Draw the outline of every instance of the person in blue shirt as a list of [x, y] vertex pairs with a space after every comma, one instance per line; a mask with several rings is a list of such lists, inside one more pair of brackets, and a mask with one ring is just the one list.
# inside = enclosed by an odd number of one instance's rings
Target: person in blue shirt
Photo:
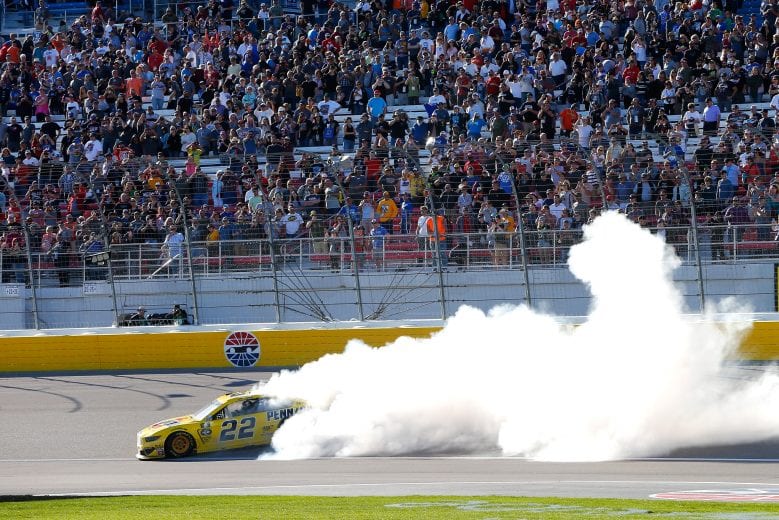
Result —
[[672, 142], [664, 152], [663, 155], [668, 161], [673, 169], [678, 167], [680, 161], [684, 161], [685, 155], [684, 149], [682, 148], [678, 138], [674, 138]]
[[463, 31], [462, 30], [461, 39], [463, 42], [467, 41], [469, 36], [473, 35], [477, 37], [478, 39], [480, 36], [475, 24], [470, 26]]
[[627, 203], [631, 194], [634, 192], [635, 184], [631, 181], [627, 179], [627, 175], [621, 172], [616, 188], [616, 193], [617, 201], [621, 203]]
[[138, 33], [136, 37], [137, 42], [140, 49], [146, 49], [148, 44], [151, 39], [153, 33], [148, 26], [143, 27]]
[[467, 129], [469, 138], [478, 139], [481, 135], [482, 128], [485, 126], [485, 123], [478, 113], [474, 113], [473, 118], [468, 121], [467, 125]]
[[356, 226], [360, 224], [361, 220], [361, 216], [360, 211], [358, 207], [350, 197], [346, 197], [344, 205], [340, 208], [336, 215], [346, 218], [351, 220], [352, 226]]
[[591, 47], [595, 46], [600, 38], [600, 35], [595, 26], [594, 26], [586, 33], [585, 37], [587, 41], [587, 47]]
[[183, 82], [187, 81], [192, 77], [193, 73], [191, 69], [191, 65], [189, 62], [185, 62], [184, 66], [180, 74], [182, 81]]
[[381, 96], [381, 91], [378, 89], [374, 91], [374, 96], [369, 100], [367, 104], [367, 108], [368, 112], [371, 117], [374, 124], [378, 121], [378, 117], [386, 113], [387, 103]]
[[720, 177], [717, 183], [716, 198], [723, 207], [726, 207], [736, 193], [736, 187], [732, 184], [724, 170], [720, 171], [720, 172]]
[[417, 144], [424, 144], [428, 138], [429, 132], [429, 125], [425, 121], [423, 116], [418, 116], [416, 121], [411, 130], [411, 135], [414, 140]]
[[739, 178], [741, 174], [741, 169], [735, 162], [733, 157], [727, 157], [726, 160], [726, 165], [722, 168], [734, 189], [738, 187], [739, 183]]
[[402, 194], [401, 198], [400, 217], [401, 215], [400, 226], [400, 230], [401, 234], [410, 234], [410, 225], [412, 217], [414, 205], [412, 204], [410, 193], [407, 192]]
[[377, 269], [381, 269], [383, 267], [384, 255], [385, 237], [389, 232], [381, 224], [378, 220], [374, 219], [371, 222], [371, 228], [370, 233], [373, 256]]
[[447, 41], [457, 41], [458, 39], [460, 30], [459, 25], [456, 21], [454, 17], [450, 17], [449, 24], [445, 27], [443, 31]]
[[465, 129], [467, 121], [467, 114], [461, 112], [459, 106], [455, 106], [452, 113], [450, 115], [450, 122], [452, 129], [457, 128], [461, 130]]
[[448, 134], [443, 131], [436, 137], [435, 142], [435, 146], [441, 150], [441, 152], [443, 152], [448, 143]]
[[504, 193], [512, 193], [512, 184], [514, 180], [513, 176], [509, 170], [508, 165], [505, 165], [500, 173], [497, 178], [499, 185], [501, 189]]

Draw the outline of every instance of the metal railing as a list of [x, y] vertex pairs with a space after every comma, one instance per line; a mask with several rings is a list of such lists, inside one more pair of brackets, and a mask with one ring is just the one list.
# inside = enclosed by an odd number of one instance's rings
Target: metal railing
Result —
[[[110, 270], [115, 280], [151, 280], [189, 277], [185, 263], [191, 258], [197, 276], [220, 276], [224, 274], [295, 269], [303, 271], [328, 269], [341, 272], [352, 271], [354, 257], [363, 270], [382, 271], [393, 269], [429, 268], [437, 265], [434, 261], [435, 247], [432, 238], [409, 234], [394, 234], [377, 239], [368, 235], [360, 237], [309, 238], [305, 237], [278, 239], [195, 242], [171, 258], [159, 243], [145, 243], [110, 245], [107, 258], [95, 259], [96, 253], [65, 252], [65, 260], [54, 254], [32, 252], [30, 266], [24, 256], [0, 254], [0, 268], [3, 283], [19, 282], [29, 284], [31, 272], [35, 284], [41, 286], [46, 278], [54, 278], [58, 272], [68, 273], [61, 285], [68, 286], [105, 278]], [[581, 241], [582, 231], [574, 228], [538, 231], [526, 231], [522, 242], [518, 232], [498, 232], [448, 233], [444, 240], [449, 265], [462, 270], [482, 270], [486, 268], [524, 269], [530, 266], [553, 268], [565, 266], [570, 248]], [[776, 225], [752, 225], [734, 226], [704, 226], [700, 228], [699, 250], [703, 264], [739, 261], [749, 259], [779, 259], [779, 243]], [[684, 262], [691, 264], [695, 261], [695, 246], [690, 227], [647, 227], [648, 232], [660, 235]]]
[[[171, 252], [158, 243], [113, 245], [105, 251], [71, 252], [55, 255], [37, 252], [0, 255], [2, 283], [28, 286], [33, 309], [46, 308], [48, 312], [36, 313], [29, 322], [32, 328], [45, 328], [79, 322], [80, 316], [67, 303], [73, 290], [84, 296], [99, 295], [102, 325], [127, 323], [127, 316], [139, 302], [150, 302], [149, 291], [138, 291], [140, 286], [160, 288], [151, 307], [161, 311], [171, 302], [183, 305], [190, 315], [188, 323], [211, 323], [223, 320], [197, 292], [224, 286], [248, 296], [262, 316], [281, 321], [306, 319], [324, 321], [342, 318], [330, 307], [345, 297], [354, 319], [377, 319], [391, 316], [392, 303], [402, 301], [405, 306], [439, 306], [443, 316], [452, 297], [451, 273], [474, 273], [466, 279], [475, 280], [493, 271], [505, 280], [514, 279], [518, 287], [527, 283], [518, 281], [528, 272], [565, 267], [570, 248], [581, 240], [581, 230], [548, 229], [531, 231], [448, 233], [444, 240], [407, 234], [376, 237], [356, 235], [335, 237], [216, 241], [184, 243], [180, 252]], [[698, 257], [704, 266], [737, 264], [741, 260], [774, 262], [779, 256], [775, 226], [701, 226], [697, 245], [689, 226], [649, 228], [650, 232], [661, 235], [686, 265], [694, 266]], [[533, 281], [523, 297], [517, 295], [516, 303], [534, 304], [530, 297]], [[328, 285], [334, 278], [340, 281], [336, 287]], [[51, 315], [59, 307], [61, 316]], [[438, 262], [440, 253], [445, 260]]]

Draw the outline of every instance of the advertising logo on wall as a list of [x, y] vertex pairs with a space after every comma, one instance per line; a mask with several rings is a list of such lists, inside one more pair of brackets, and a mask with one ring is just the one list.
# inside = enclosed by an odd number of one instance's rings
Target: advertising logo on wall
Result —
[[224, 346], [225, 355], [228, 361], [234, 366], [238, 368], [246, 368], [255, 366], [261, 355], [261, 350], [259, 341], [256, 336], [249, 332], [234, 332], [225, 339]]

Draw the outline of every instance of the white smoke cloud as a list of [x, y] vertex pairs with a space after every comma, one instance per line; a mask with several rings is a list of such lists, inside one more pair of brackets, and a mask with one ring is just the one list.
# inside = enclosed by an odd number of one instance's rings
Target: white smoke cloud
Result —
[[738, 322], [716, 324], [709, 316], [694, 321], [683, 316], [682, 298], [671, 283], [671, 271], [680, 263], [663, 241], [611, 212], [587, 227], [584, 242], [572, 249], [569, 262], [572, 273], [589, 286], [595, 300], [585, 323], [575, 328], [523, 307], [498, 307], [487, 314], [469, 307], [461, 308], [442, 331], [427, 339], [402, 338], [384, 348], [373, 348], [352, 340], [342, 354], [330, 354], [295, 371], [275, 375], [260, 391], [273, 395], [306, 399], [312, 408], [288, 420], [272, 439], [276, 458], [494, 452], [546, 460], [604, 460], [664, 454], [677, 447], [760, 440], [779, 432], [779, 377], [768, 375], [757, 381], [744, 382], [723, 376], [723, 361], [732, 354], [748, 326]]

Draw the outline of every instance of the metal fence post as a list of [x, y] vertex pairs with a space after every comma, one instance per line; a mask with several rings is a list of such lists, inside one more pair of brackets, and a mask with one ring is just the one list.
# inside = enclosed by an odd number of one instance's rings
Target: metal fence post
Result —
[[[705, 310], [705, 299], [703, 274], [700, 251], [700, 243], [698, 233], [698, 225], [697, 212], [694, 197], [691, 197], [690, 205], [691, 211], [691, 225], [692, 235], [695, 251], [695, 262], [697, 271], [697, 275], [699, 298], [699, 312], [702, 314]], [[681, 163], [680, 169], [683, 175], [683, 181], [692, 187], [690, 182], [689, 173], [686, 167]]]
[[29, 278], [32, 297], [33, 315], [33, 321], [35, 329], [40, 329], [40, 323], [38, 309], [37, 293], [33, 273], [34, 273], [33, 269], [32, 254], [30, 244], [30, 237], [29, 230], [24, 222], [22, 226], [25, 238], [25, 251], [29, 274]]
[[[192, 258], [192, 245], [189, 230], [189, 226], [183, 201], [180, 201], [182, 209], [182, 219], [183, 223], [186, 252], [187, 265], [189, 273], [189, 277], [191, 286], [191, 291], [193, 299], [193, 317], [194, 325], [200, 325], [199, 310], [199, 306], [197, 290], [197, 285], [195, 279]], [[177, 189], [176, 191], [177, 197], [181, 198]]]
[[[365, 319], [362, 296], [359, 266], [357, 255], [356, 241], [354, 233], [354, 222], [347, 206], [346, 216], [349, 227], [349, 238], [351, 251], [352, 265], [355, 278], [355, 286], [358, 308], [358, 313], [360, 321], [364, 321]], [[345, 201], [347, 196], [338, 172], [331, 172], [337, 183]]]
[[528, 308], [532, 308], [531, 292], [529, 283], [528, 260], [527, 249], [525, 239], [525, 232], [523, 216], [521, 213], [521, 205], [516, 184], [516, 178], [513, 174], [511, 177], [511, 187], [517, 210], [517, 220], [519, 236], [519, 242], [521, 262], [522, 267], [525, 297], [525, 301]]
[[446, 320], [448, 315], [447, 313], [446, 296], [443, 277], [443, 271], [441, 251], [437, 217], [438, 217], [438, 212], [435, 206], [435, 188], [432, 182], [428, 181], [427, 186], [430, 194], [428, 201], [431, 217], [433, 220], [433, 237], [435, 241], [435, 246], [433, 252], [435, 257], [433, 266], [437, 266], [436, 270], [438, 275], [440, 297], [441, 311], [441, 319]]
[[[275, 249], [273, 213], [266, 212], [266, 218], [267, 234], [269, 245], [271, 261], [271, 269], [273, 280], [274, 299], [276, 319], [278, 324], [282, 321], [278, 279], [278, 270]], [[257, 176], [257, 185], [258, 189], [262, 195], [263, 203], [263, 207], [267, 208], [272, 206], [269, 201], [268, 194], [264, 189], [262, 185], [262, 180], [259, 174]], [[260, 242], [260, 253], [262, 246]]]

